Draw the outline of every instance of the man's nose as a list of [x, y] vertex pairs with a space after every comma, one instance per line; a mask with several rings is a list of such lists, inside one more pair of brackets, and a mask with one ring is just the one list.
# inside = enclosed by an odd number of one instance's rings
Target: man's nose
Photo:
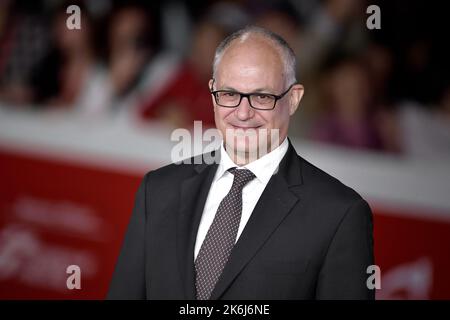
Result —
[[237, 118], [240, 120], [246, 120], [253, 117], [254, 113], [254, 109], [250, 106], [249, 97], [243, 97], [238, 107], [236, 107], [236, 110], [235, 110]]

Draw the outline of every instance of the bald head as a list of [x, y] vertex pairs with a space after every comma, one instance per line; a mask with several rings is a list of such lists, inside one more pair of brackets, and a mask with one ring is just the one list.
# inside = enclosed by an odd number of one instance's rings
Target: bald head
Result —
[[[225, 51], [218, 64], [215, 77], [216, 87], [223, 88], [231, 83], [241, 82], [240, 90], [244, 92], [255, 92], [280, 93], [284, 91], [286, 86], [291, 85], [286, 83], [286, 75], [284, 71], [284, 63], [278, 49], [265, 39], [260, 37], [251, 36], [243, 41], [236, 41], [229, 46]], [[232, 89], [237, 89], [234, 85]]]
[[246, 49], [245, 53], [256, 53], [260, 55], [274, 54], [278, 55], [278, 59], [281, 63], [281, 70], [286, 87], [296, 82], [296, 60], [294, 52], [283, 38], [276, 34], [268, 30], [254, 26], [250, 26], [240, 30], [232, 34], [223, 40], [221, 44], [217, 47], [213, 64], [213, 78], [216, 78], [219, 65], [222, 61], [224, 55], [235, 51], [236, 47], [240, 49]]

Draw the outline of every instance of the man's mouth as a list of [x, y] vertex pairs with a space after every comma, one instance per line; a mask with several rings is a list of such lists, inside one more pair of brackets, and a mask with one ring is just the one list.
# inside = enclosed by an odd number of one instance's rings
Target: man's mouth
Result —
[[231, 129], [241, 129], [245, 131], [246, 130], [253, 129], [255, 130], [263, 126], [261, 125], [256, 126], [242, 125], [236, 125], [230, 124]]

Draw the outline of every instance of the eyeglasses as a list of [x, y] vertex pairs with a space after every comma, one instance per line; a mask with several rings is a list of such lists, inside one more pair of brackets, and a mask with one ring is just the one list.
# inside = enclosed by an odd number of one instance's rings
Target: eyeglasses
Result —
[[[216, 104], [222, 107], [235, 108], [239, 106], [243, 97], [247, 98], [251, 107], [258, 110], [272, 110], [275, 108], [277, 101], [284, 97], [296, 83], [292, 83], [286, 91], [278, 95], [266, 93], [243, 93], [231, 90], [217, 90], [213, 91], [211, 86], [210, 92], [214, 96]], [[215, 80], [213, 79], [213, 85]]]

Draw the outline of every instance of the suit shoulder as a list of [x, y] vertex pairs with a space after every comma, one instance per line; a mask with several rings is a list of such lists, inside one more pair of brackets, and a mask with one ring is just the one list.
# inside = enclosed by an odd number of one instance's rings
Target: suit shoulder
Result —
[[353, 189], [343, 183], [335, 177], [314, 165], [308, 161], [300, 157], [302, 164], [302, 175], [305, 183], [311, 186], [315, 192], [328, 199], [342, 203], [353, 203], [358, 200], [362, 199], [361, 195]]
[[147, 180], [156, 181], [157, 183], [168, 182], [174, 182], [183, 180], [193, 175], [195, 171], [196, 166], [201, 165], [206, 165], [203, 160], [204, 154], [185, 159], [179, 162], [173, 163], [166, 165], [154, 170], [147, 172], [146, 177]]
[[147, 172], [146, 176], [147, 180], [155, 181], [176, 180], [181, 180], [185, 177], [191, 175], [194, 170], [194, 165], [184, 164], [178, 164], [172, 163], [167, 165], [166, 165], [154, 170]]

